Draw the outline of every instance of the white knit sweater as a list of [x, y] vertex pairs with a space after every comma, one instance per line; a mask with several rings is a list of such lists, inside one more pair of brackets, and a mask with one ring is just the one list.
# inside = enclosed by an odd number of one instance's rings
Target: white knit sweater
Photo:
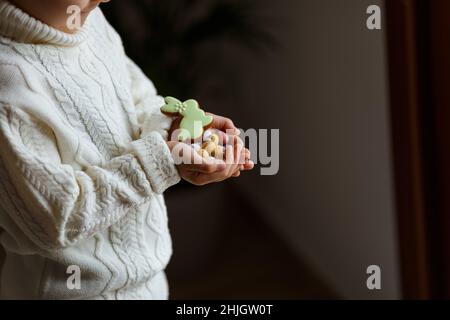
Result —
[[[41, 23], [7, 2], [0, 0], [0, 242], [7, 254], [1, 273], [1, 297], [24, 299], [166, 299], [169, 295], [164, 271], [172, 252], [165, 204], [161, 194], [180, 179], [165, 141], [171, 120], [160, 113], [163, 100], [158, 96], [152, 84], [135, 64], [126, 57], [120, 38], [105, 19], [99, 8], [93, 11], [80, 31], [72, 36]], [[69, 266], [77, 266], [81, 272], [81, 289], [71, 289], [66, 283], [71, 275]]]

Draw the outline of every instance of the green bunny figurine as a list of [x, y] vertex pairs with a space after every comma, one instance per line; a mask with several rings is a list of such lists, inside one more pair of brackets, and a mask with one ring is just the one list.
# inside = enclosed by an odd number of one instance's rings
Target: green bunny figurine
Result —
[[206, 115], [204, 111], [199, 106], [198, 101], [191, 99], [184, 102], [172, 97], [166, 97], [165, 100], [166, 105], [161, 108], [161, 112], [169, 116], [174, 117], [181, 116], [182, 120], [180, 124], [180, 133], [178, 137], [178, 141], [195, 140], [202, 137], [204, 130], [210, 126], [211, 126], [214, 117]]

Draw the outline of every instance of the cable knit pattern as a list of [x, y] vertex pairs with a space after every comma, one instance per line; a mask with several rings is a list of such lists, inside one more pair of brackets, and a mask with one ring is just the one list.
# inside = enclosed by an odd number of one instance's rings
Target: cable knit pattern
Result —
[[[166, 143], [167, 133], [172, 121], [158, 111], [164, 100], [158, 95], [152, 83], [134, 63], [125, 55], [120, 37], [108, 23], [99, 9], [94, 10], [79, 33], [71, 35], [56, 30], [35, 19], [6, 1], [0, 0], [0, 145], [0, 242], [7, 252], [7, 257], [1, 273], [1, 297], [24, 299], [168, 299], [167, 281], [164, 272], [172, 252], [166, 208], [162, 194], [167, 188], [179, 182], [180, 178]], [[81, 289], [70, 290], [67, 285], [67, 267], [77, 265], [81, 272]]]

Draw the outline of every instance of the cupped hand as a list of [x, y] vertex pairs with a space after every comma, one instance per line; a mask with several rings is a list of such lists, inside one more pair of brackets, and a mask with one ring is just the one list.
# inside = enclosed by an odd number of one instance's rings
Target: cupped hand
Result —
[[254, 165], [250, 158], [250, 152], [245, 148], [243, 148], [243, 144], [236, 140], [236, 143], [225, 147], [224, 159], [204, 158], [199, 155], [191, 146], [182, 142], [173, 141], [169, 141], [168, 145], [170, 149], [180, 176], [185, 180], [197, 186], [202, 186], [213, 183], [224, 181], [232, 177], [240, 177], [241, 171], [253, 169]]

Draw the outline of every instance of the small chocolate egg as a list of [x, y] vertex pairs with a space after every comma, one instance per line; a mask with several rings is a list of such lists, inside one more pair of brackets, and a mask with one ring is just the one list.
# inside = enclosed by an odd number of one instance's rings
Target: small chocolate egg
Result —
[[202, 149], [206, 150], [208, 153], [208, 154], [212, 155], [214, 152], [216, 148], [216, 144], [215, 144], [212, 142], [206, 142], [202, 145]]
[[212, 134], [209, 138], [208, 140], [213, 143], [217, 145], [219, 145], [220, 141], [220, 137], [216, 134]]

